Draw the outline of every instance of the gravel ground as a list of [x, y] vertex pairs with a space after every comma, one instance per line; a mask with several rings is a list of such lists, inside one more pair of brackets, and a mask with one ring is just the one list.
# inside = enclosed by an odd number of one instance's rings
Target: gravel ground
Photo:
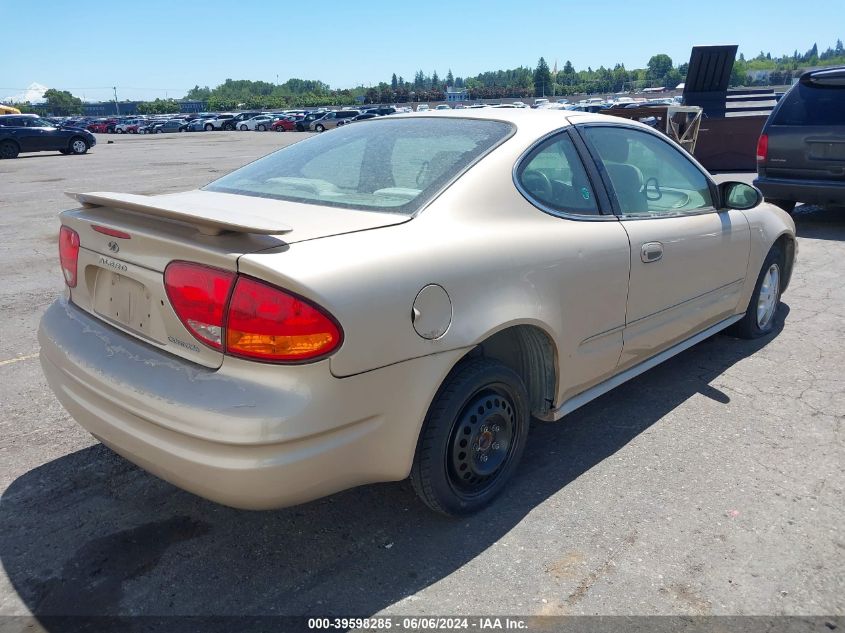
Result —
[[845, 383], [845, 213], [801, 207], [796, 215], [801, 249], [792, 284], [783, 299], [775, 336], [752, 342], [717, 335], [554, 424], [535, 424], [517, 479], [493, 508], [458, 522], [432, 515], [416, 500], [407, 482], [362, 487], [299, 507], [270, 512], [240, 512], [199, 499], [149, 475], [102, 447], [68, 417], [47, 388], [37, 361], [36, 327], [42, 311], [62, 290], [56, 250], [57, 212], [72, 205], [64, 190], [109, 190], [145, 193], [188, 190], [305, 135], [233, 132], [130, 137], [104, 136], [88, 156], [38, 154], [0, 163], [0, 459], [0, 615], [53, 614], [519, 614], [841, 615], [845, 610], [845, 540], [843, 522]]

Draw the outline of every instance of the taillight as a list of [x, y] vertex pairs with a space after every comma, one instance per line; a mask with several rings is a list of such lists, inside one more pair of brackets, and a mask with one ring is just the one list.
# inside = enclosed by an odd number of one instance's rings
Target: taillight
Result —
[[757, 162], [764, 162], [767, 160], [768, 150], [768, 136], [762, 133], [758, 140], [756, 152], [756, 158]]
[[337, 348], [342, 340], [341, 330], [334, 320], [317, 306], [299, 297], [267, 283], [220, 269], [188, 262], [175, 261], [167, 266], [164, 277], [166, 292], [175, 312], [185, 327], [201, 342], [233, 356], [273, 362], [305, 361], [326, 355]]
[[215, 268], [192, 263], [176, 261], [169, 264], [165, 271], [164, 280], [166, 292], [175, 312], [185, 327], [199, 340], [216, 349], [222, 350], [224, 339], [224, 321], [227, 302], [235, 277], [235, 273]]
[[290, 361], [307, 360], [322, 356], [336, 349], [341, 341], [341, 331], [334, 321], [319, 308], [303, 299], [266, 283], [251, 278], [240, 276], [237, 280], [228, 308], [226, 353], [236, 356], [271, 361]]
[[59, 248], [60, 262], [64, 278], [68, 287], [73, 288], [77, 286], [77, 270], [80, 241], [78, 233], [74, 230], [67, 226], [62, 225], [60, 229], [59, 240]]

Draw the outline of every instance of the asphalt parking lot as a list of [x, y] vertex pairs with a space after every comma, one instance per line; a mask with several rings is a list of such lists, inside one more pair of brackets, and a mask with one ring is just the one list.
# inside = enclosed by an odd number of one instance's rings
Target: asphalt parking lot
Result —
[[518, 476], [496, 505], [460, 522], [432, 515], [415, 497], [407, 482], [362, 487], [299, 507], [270, 512], [242, 512], [206, 502], [157, 479], [106, 450], [71, 420], [45, 385], [37, 358], [36, 329], [41, 312], [63, 290], [56, 248], [57, 212], [73, 205], [63, 191], [172, 192], [196, 187], [306, 134], [224, 132], [136, 137], [103, 135], [88, 156], [34, 154], [0, 163], [0, 491], [0, 615], [137, 614], [303, 615], [450, 614], [552, 615], [556, 614], [827, 615], [845, 614], [845, 377], [845, 213], [802, 207], [796, 215], [801, 250], [790, 289], [784, 296], [775, 336], [749, 342], [718, 334], [554, 424], [536, 423]]

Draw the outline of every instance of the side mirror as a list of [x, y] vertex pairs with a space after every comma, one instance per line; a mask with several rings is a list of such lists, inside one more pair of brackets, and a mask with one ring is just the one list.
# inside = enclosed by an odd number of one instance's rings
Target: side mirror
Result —
[[727, 209], [744, 210], [755, 207], [763, 201], [763, 196], [759, 189], [746, 183], [735, 181], [723, 182], [718, 186], [722, 207]]

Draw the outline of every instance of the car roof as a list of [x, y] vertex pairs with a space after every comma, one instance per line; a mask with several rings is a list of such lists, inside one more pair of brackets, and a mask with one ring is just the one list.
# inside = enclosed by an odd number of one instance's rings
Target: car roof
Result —
[[465, 108], [435, 111], [431, 110], [424, 113], [402, 113], [393, 115], [388, 119], [393, 120], [404, 118], [419, 118], [424, 117], [435, 118], [475, 119], [507, 122], [515, 125], [520, 132], [526, 132], [538, 137], [564, 127], [578, 123], [606, 123], [626, 125], [643, 128], [653, 132], [653, 128], [639, 122], [614, 116], [555, 109], [538, 110], [525, 108], [483, 108], [475, 109]]
[[833, 67], [813, 70], [804, 73], [800, 78], [800, 82], [804, 84], [817, 85], [830, 85], [841, 86], [845, 84], [845, 66]]

